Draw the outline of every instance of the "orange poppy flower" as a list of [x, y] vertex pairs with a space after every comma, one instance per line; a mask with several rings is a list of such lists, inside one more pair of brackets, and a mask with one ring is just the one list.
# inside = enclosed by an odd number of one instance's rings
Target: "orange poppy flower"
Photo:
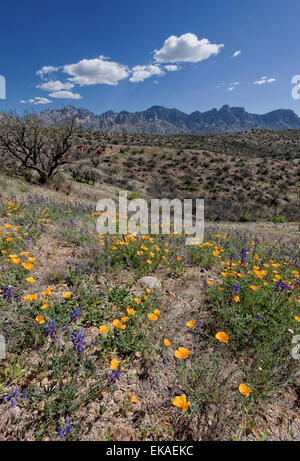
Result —
[[119, 365], [118, 359], [115, 358], [111, 360], [110, 368], [113, 370], [117, 370]]
[[108, 332], [108, 327], [104, 325], [103, 325], [99, 326], [99, 328], [100, 334], [104, 334]]
[[28, 270], [28, 271], [33, 269], [34, 265], [32, 263], [28, 262], [24, 263], [22, 263], [22, 265], [24, 268], [24, 269]]
[[186, 325], [187, 326], [191, 328], [193, 328], [195, 325], [195, 320], [191, 320], [187, 322]]
[[251, 388], [245, 384], [243, 383], [242, 382], [239, 386], [239, 392], [243, 395], [247, 396], [247, 397], [249, 396], [251, 392]]
[[187, 349], [183, 347], [179, 347], [178, 349], [174, 351], [174, 354], [176, 358], [181, 359], [185, 359], [189, 357], [190, 351]]
[[156, 321], [158, 320], [158, 316], [153, 313], [149, 313], [151, 314], [148, 314], [148, 318], [152, 321]]
[[168, 347], [172, 344], [171, 343], [168, 339], [164, 339], [164, 344], [167, 348]]
[[40, 315], [38, 315], [35, 319], [39, 324], [43, 324], [45, 321], [45, 320], [44, 316]]
[[180, 396], [176, 396], [173, 401], [173, 405], [182, 409], [184, 413], [185, 412], [186, 412], [188, 408], [191, 403], [190, 401], [187, 401], [185, 393]]
[[53, 288], [52, 287], [48, 287], [43, 293], [44, 294], [42, 295], [47, 297], [51, 296]]
[[113, 322], [113, 324], [116, 328], [120, 328], [122, 327], [122, 323], [117, 319], [113, 320], [112, 324]]
[[19, 264], [21, 260], [21, 258], [11, 258], [11, 261], [15, 264]]
[[27, 279], [26, 277], [26, 281], [30, 283], [34, 283], [35, 281], [36, 280], [32, 277], [28, 277]]
[[224, 332], [218, 332], [215, 336], [215, 338], [221, 342], [227, 343], [229, 338], [228, 334]]
[[29, 294], [27, 295], [23, 298], [24, 302], [31, 301], [36, 301], [37, 299], [37, 294], [31, 295]]

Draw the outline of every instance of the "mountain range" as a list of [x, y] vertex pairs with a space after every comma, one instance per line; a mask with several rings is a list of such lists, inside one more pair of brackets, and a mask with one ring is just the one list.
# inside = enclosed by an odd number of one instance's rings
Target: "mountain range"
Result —
[[117, 113], [112, 111], [108, 111], [100, 115], [96, 115], [88, 110], [74, 107], [75, 106], [66, 106], [62, 109], [48, 109], [38, 114], [38, 117], [46, 123], [52, 123], [57, 124], [67, 116], [74, 118], [79, 126], [83, 129], [87, 130], [91, 130], [132, 133], [174, 134], [197, 133], [217, 133], [245, 131], [255, 129], [282, 130], [291, 129], [300, 129], [300, 119], [292, 110], [284, 109], [279, 109], [262, 115], [249, 113], [242, 107], [231, 107], [225, 104], [220, 110], [214, 109], [204, 112], [197, 111], [187, 114], [176, 109], [170, 109], [159, 106], [154, 106], [144, 111], [136, 112], [130, 112], [124, 111]]

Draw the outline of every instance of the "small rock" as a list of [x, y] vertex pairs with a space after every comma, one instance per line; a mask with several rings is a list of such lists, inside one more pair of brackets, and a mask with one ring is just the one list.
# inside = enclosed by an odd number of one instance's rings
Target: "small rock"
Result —
[[121, 401], [122, 401], [122, 393], [120, 391], [116, 391], [113, 395], [113, 399], [115, 403], [117, 403]]
[[161, 289], [161, 284], [160, 280], [156, 277], [152, 276], [146, 276], [138, 280], [138, 284], [139, 283], [143, 286], [152, 290], [157, 289], [157, 290]]
[[136, 440], [133, 428], [131, 426], [127, 426], [123, 425], [124, 426], [116, 427], [111, 429], [111, 439], [114, 441], [134, 441]]

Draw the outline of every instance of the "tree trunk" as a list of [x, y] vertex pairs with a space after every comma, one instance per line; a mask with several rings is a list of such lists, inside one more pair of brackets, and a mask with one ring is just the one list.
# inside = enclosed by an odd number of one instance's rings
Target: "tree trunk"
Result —
[[45, 173], [40, 172], [39, 175], [39, 182], [40, 184], [44, 184], [46, 183], [48, 179], [48, 175]]

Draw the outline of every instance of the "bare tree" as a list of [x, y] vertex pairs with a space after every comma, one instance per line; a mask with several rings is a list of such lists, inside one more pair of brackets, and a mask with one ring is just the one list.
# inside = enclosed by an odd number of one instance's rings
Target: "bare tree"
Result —
[[72, 145], [72, 136], [76, 128], [74, 120], [61, 122], [58, 126], [46, 126], [42, 125], [35, 115], [28, 115], [21, 117], [10, 115], [3, 115], [0, 121], [0, 151], [5, 161], [5, 156], [15, 160], [19, 161], [22, 166], [35, 171], [38, 173], [40, 183], [45, 183], [53, 178], [60, 167], [70, 162], [70, 152]]

